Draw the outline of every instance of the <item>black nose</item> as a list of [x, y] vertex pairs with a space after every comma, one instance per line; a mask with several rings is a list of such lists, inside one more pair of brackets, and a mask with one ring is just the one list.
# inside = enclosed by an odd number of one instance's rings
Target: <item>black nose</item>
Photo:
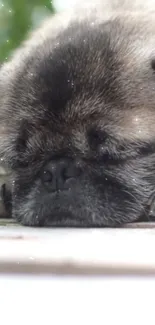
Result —
[[74, 161], [67, 159], [60, 159], [62, 160], [57, 160], [49, 162], [45, 167], [41, 175], [41, 179], [43, 183], [47, 188], [49, 191], [53, 191], [68, 190], [75, 182], [78, 175], [79, 177], [80, 171], [79, 166]]

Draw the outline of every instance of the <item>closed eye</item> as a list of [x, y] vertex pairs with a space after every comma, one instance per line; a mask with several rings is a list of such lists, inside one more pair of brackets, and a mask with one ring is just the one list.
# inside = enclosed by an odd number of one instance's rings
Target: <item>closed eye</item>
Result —
[[95, 148], [100, 145], [105, 143], [108, 137], [107, 133], [104, 131], [92, 129], [90, 131], [89, 129], [88, 136], [88, 141], [90, 148], [95, 149], [93, 148], [97, 149]]
[[150, 142], [152, 143], [142, 143], [138, 150], [140, 155], [144, 155], [143, 156], [155, 153], [155, 142]]
[[109, 142], [109, 144], [108, 146], [104, 146], [104, 145], [99, 146], [99, 156], [103, 158], [105, 161], [109, 162], [114, 161], [118, 161], [127, 159], [131, 159], [135, 157], [147, 156], [155, 153], [155, 142], [149, 143], [143, 142], [133, 143], [129, 142], [122, 144]]

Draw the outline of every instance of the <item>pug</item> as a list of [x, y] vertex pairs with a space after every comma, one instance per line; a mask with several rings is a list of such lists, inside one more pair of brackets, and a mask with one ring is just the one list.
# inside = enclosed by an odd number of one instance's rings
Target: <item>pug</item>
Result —
[[24, 225], [29, 226], [113, 227], [143, 219], [148, 219], [148, 203], [155, 190], [155, 0], [143, 1], [105, 1], [98, 1], [79, 3], [74, 7], [45, 21], [41, 27], [33, 32], [23, 44], [13, 54], [9, 61], [2, 66], [0, 72], [0, 156], [11, 173], [11, 216]]

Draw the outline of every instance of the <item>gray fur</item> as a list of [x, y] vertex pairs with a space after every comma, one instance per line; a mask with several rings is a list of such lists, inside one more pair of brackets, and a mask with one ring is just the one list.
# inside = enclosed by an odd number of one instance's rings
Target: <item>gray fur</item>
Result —
[[[91, 4], [87, 2], [47, 20], [40, 28], [33, 33], [1, 68], [0, 77], [0, 155], [12, 172], [13, 181], [12, 190], [12, 215], [23, 224], [33, 226], [51, 225], [70, 226], [115, 226], [123, 223], [135, 221], [143, 216], [147, 218], [147, 203], [154, 190], [155, 184], [155, 79], [155, 1], [96, 1]], [[47, 169], [49, 162], [54, 166], [66, 158], [71, 167], [79, 171], [78, 177], [74, 175], [74, 182], [68, 187], [68, 191], [48, 191], [41, 179], [42, 172]]]

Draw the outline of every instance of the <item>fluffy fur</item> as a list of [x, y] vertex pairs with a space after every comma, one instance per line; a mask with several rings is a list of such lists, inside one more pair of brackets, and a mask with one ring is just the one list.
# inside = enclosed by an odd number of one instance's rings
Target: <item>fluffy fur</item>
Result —
[[12, 172], [12, 216], [25, 225], [34, 226], [54, 225], [67, 226], [115, 226], [128, 222], [132, 222], [142, 217], [147, 217], [147, 203], [154, 191], [155, 183], [155, 13], [155, 1], [107, 1], [81, 4], [74, 8], [49, 19], [36, 31], [32, 33], [29, 38], [13, 55], [9, 62], [2, 66], [0, 74], [0, 153], [5, 162]]

